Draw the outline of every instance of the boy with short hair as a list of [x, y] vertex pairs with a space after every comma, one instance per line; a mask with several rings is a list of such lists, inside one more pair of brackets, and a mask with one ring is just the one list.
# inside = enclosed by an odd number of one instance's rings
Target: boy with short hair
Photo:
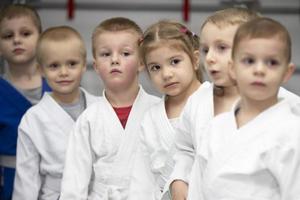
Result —
[[23, 117], [19, 126], [18, 133], [16, 174], [15, 178], [13, 198], [15, 200], [50, 199], [55, 200], [59, 198], [60, 192], [60, 186], [64, 167], [66, 147], [68, 143], [69, 133], [74, 125], [76, 120], [86, 107], [100, 99], [80, 88], [80, 81], [86, 69], [86, 49], [82, 38], [76, 30], [67, 26], [51, 27], [41, 34], [37, 47], [37, 59], [40, 69], [52, 90], [52, 92], [46, 93], [38, 104], [29, 109]]
[[67, 154], [62, 186], [61, 200], [73, 199], [127, 199], [131, 180], [132, 169], [138, 143], [142, 117], [147, 109], [156, 102], [158, 102], [158, 98], [146, 93], [138, 82], [138, 74], [143, 68], [139, 53], [138, 43], [142, 37], [142, 31], [136, 23], [129, 19], [120, 17], [116, 17], [104, 21], [97, 26], [93, 33], [92, 40], [93, 44], [94, 67], [96, 71], [103, 80], [105, 87], [101, 100], [90, 107], [81, 115], [76, 124], [75, 128], [71, 134]]
[[188, 187], [190, 183], [192, 167], [197, 147], [201, 141], [201, 136], [210, 120], [215, 116], [219, 114], [230, 110], [234, 102], [239, 98], [239, 94], [235, 82], [229, 75], [229, 62], [231, 59], [231, 53], [234, 35], [239, 26], [246, 22], [258, 17], [257, 13], [245, 8], [233, 7], [235, 8], [228, 8], [217, 11], [210, 15], [201, 26], [200, 35], [200, 59], [203, 63], [206, 71], [213, 84], [202, 84], [204, 89], [197, 92], [190, 96], [182, 113], [175, 140], [177, 151], [174, 157], [175, 163], [174, 169], [169, 182], [171, 183], [171, 191], [172, 199], [177, 200], [187, 199]]
[[12, 195], [14, 175], [15, 175], [16, 156], [17, 128], [22, 117], [28, 108], [36, 104], [41, 98], [43, 93], [50, 90], [50, 89], [37, 67], [36, 58], [36, 47], [37, 41], [42, 30], [40, 17], [36, 11], [27, 5], [17, 4], [11, 4], [0, 10], [0, 50], [2, 58], [6, 61], [7, 67], [0, 79], [0, 104], [1, 108], [0, 117], [0, 200], [10, 200]]
[[241, 98], [231, 111], [220, 115], [213, 119], [200, 145], [198, 158], [200, 171], [198, 186], [195, 190], [190, 190], [190, 199], [201, 199], [195, 197], [201, 190], [203, 199], [241, 199], [294, 200], [299, 199], [300, 195], [300, 117], [293, 112], [293, 106], [290, 102], [289, 97], [278, 97], [279, 86], [288, 80], [294, 71], [294, 65], [290, 62], [291, 56], [291, 42], [289, 34], [285, 27], [276, 21], [268, 18], [259, 18], [242, 25], [238, 30], [235, 36], [232, 54], [233, 62], [230, 72], [237, 83]]

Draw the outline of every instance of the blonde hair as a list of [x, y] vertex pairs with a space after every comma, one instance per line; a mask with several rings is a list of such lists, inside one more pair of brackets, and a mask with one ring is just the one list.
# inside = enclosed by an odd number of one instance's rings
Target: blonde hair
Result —
[[221, 10], [217, 11], [206, 19], [202, 25], [201, 27], [201, 31], [203, 28], [207, 23], [211, 23], [221, 28], [228, 25], [239, 25], [249, 21], [258, 17], [259, 17], [259, 14], [257, 12], [250, 10], [246, 8], [238, 7], [231, 7], [233, 8], [228, 8]]
[[42, 66], [44, 53], [43, 49], [48, 47], [43, 44], [50, 41], [53, 42], [61, 42], [68, 41], [73, 39], [77, 39], [79, 41], [80, 45], [80, 52], [84, 61], [85, 64], [86, 60], [86, 50], [83, 39], [82, 38], [79, 32], [74, 29], [74, 28], [67, 26], [56, 26], [58, 27], [53, 27], [49, 28], [41, 34], [41, 35], [38, 41], [37, 48], [37, 53], [36, 58], [37, 56], [37, 62]]
[[[134, 32], [141, 38], [143, 33], [142, 29], [133, 21], [127, 18], [121, 17], [114, 17], [116, 18], [111, 18], [104, 21], [99, 24], [94, 30], [92, 36], [92, 48], [93, 56], [95, 56], [95, 53], [96, 39], [100, 34], [106, 31], [111, 32], [115, 32], [127, 30], [130, 30]], [[138, 41], [137, 39], [137, 43], [138, 45]]]
[[[1, 9], [0, 14], [0, 26], [4, 19], [11, 19], [21, 17], [29, 17], [32, 21], [36, 27], [39, 33], [43, 32], [42, 31], [42, 27], [40, 18], [36, 10], [31, 7], [27, 5], [21, 4], [11, 4]], [[1, 30], [1, 25], [0, 28]]]
[[287, 59], [287, 63], [291, 61], [291, 39], [289, 33], [285, 27], [283, 25], [276, 21], [270, 18], [262, 17], [264, 18], [259, 18], [251, 21], [244, 24], [239, 27], [234, 38], [234, 44], [232, 50], [232, 57], [233, 59], [235, 55], [238, 48], [238, 46], [244, 39], [265, 38], [271, 38], [276, 37], [285, 44], [285, 55]]
[[[199, 50], [199, 37], [194, 33], [189, 30], [183, 25], [177, 22], [173, 21], [166, 20], [162, 20], [150, 26], [144, 33], [143, 39], [140, 43], [140, 51], [143, 62], [146, 63], [145, 59], [146, 53], [159, 46], [165, 45], [166, 43], [171, 46], [178, 49], [183, 50], [190, 58], [193, 64], [195, 64], [195, 60], [194, 53]], [[201, 83], [203, 79], [202, 76], [202, 71], [199, 65], [199, 70], [196, 71], [197, 78]]]

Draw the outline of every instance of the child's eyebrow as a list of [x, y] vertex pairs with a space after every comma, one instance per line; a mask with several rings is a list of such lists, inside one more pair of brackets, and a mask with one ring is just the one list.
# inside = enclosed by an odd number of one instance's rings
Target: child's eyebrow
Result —
[[223, 39], [218, 39], [213, 42], [215, 43], [229, 43], [231, 42]]

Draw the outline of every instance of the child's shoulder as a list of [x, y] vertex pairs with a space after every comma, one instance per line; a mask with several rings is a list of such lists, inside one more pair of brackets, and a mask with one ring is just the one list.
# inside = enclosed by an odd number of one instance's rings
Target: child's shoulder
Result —
[[202, 83], [196, 91], [189, 97], [188, 102], [189, 103], [195, 104], [199, 105], [200, 102], [211, 101], [213, 97], [213, 84], [209, 82], [205, 81], [207, 82]]
[[145, 91], [141, 85], [140, 88], [138, 96], [144, 99], [144, 100], [148, 100], [149, 102], [150, 103], [155, 104], [157, 103], [162, 99]]
[[206, 116], [210, 118], [213, 113], [214, 106], [213, 105], [213, 84], [212, 84], [208, 82], [205, 82], [201, 84], [201, 85], [188, 99], [184, 108], [184, 109], [183, 113], [187, 113], [194, 118], [198, 118], [197, 116], [209, 115], [210, 116]]
[[92, 94], [85, 89], [81, 87], [80, 88], [80, 89], [84, 94], [87, 105], [88, 106], [89, 106], [98, 101], [99, 101], [100, 97], [101, 96], [97, 96]]

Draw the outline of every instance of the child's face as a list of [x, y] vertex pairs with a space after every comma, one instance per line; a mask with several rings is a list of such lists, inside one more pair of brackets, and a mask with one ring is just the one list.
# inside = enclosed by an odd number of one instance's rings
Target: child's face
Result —
[[205, 68], [210, 78], [215, 85], [224, 87], [233, 85], [233, 82], [229, 74], [229, 62], [231, 59], [231, 52], [233, 43], [233, 39], [236, 31], [239, 25], [229, 25], [225, 27], [220, 28], [216, 25], [212, 23], [208, 22], [203, 28], [201, 32], [200, 39], [200, 49], [201, 59], [204, 63]]
[[138, 72], [143, 69], [139, 58], [138, 45], [138, 41], [139, 37], [137, 33], [127, 30], [125, 31], [110, 32], [106, 31], [98, 35], [96, 39], [95, 50], [94, 67], [96, 71], [102, 79], [105, 85], [106, 89], [120, 89], [125, 90], [131, 87], [132, 85], [137, 83], [138, 77]]
[[[181, 96], [192, 91], [194, 91], [194, 87], [198, 81], [195, 70], [198, 70], [198, 65], [194, 64], [190, 58], [187, 53], [182, 50], [162, 44], [161, 46], [153, 50], [146, 54], [146, 66], [149, 73], [151, 79], [157, 89], [162, 93], [167, 95], [171, 97], [176, 97]], [[194, 57], [199, 56], [199, 55], [196, 51]]]
[[79, 91], [78, 90], [82, 76], [86, 69], [85, 61], [81, 52], [80, 49], [81, 48], [79, 40], [73, 39], [68, 41], [60, 41], [56, 42], [50, 41], [45, 41], [42, 48], [43, 50], [43, 59], [42, 71], [49, 85], [52, 89], [52, 93], [55, 98], [62, 102], [66, 102], [65, 98], [76, 97]]
[[17, 17], [10, 19], [5, 18], [0, 25], [1, 26], [0, 31], [0, 48], [2, 52], [2, 56], [6, 59], [8, 63], [16, 65], [21, 64], [27, 64], [35, 60], [35, 58], [37, 41], [39, 36], [39, 33], [37, 28], [34, 24], [31, 18], [26, 16], [21, 17]]
[[293, 65], [288, 63], [285, 53], [286, 46], [277, 36], [272, 38], [254, 38], [252, 39], [246, 38], [241, 41], [237, 47], [233, 61], [232, 73], [234, 78], [236, 79], [241, 96], [250, 99], [257, 101], [276, 102], [277, 100], [277, 93], [280, 86], [283, 82], [287, 81], [292, 74], [294, 69]]

